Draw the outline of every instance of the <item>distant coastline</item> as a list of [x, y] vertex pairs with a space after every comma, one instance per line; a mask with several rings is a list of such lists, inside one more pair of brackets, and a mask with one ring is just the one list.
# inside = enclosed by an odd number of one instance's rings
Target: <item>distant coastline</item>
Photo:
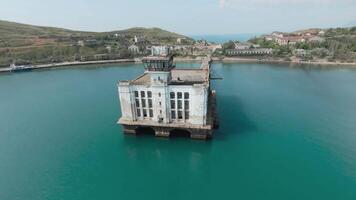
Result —
[[[356, 63], [350, 63], [332, 62], [322, 61], [318, 62], [298, 61], [287, 61], [269, 58], [265, 59], [257, 58], [249, 58], [227, 57], [220, 58], [218, 57], [213, 57], [212, 59], [217, 62], [228, 63], [254, 63], [269, 64], [267, 63], [274, 64], [287, 64], [300, 65], [323, 66], [330, 66], [334, 67], [343, 66], [356, 67]], [[127, 63], [141, 63], [141, 59], [119, 59], [115, 60], [108, 60], [86, 61], [82, 62], [82, 61], [71, 62], [55, 63], [36, 65], [34, 65], [33, 69], [44, 69], [49, 68], [66, 67], [82, 65], [104, 64]], [[203, 57], [176, 57], [174, 62], [200, 62]], [[9, 68], [0, 68], [0, 72], [9, 72], [12, 70], [8, 67]]]

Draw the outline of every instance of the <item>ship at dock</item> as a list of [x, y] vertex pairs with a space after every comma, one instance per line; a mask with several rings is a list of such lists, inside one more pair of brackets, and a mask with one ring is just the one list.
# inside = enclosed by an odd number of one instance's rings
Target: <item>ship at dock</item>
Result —
[[29, 71], [33, 69], [34, 68], [33, 65], [21, 65], [11, 64], [10, 67], [9, 66], [11, 72], [27, 71]]

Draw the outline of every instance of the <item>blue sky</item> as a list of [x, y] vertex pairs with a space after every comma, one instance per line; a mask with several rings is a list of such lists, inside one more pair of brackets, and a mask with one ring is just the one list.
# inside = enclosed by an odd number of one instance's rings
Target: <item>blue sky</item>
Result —
[[356, 0], [231, 0], [192, 0], [188, 1], [178, 0], [131, 0], [127, 1], [119, 0], [0, 0], [0, 19], [40, 25], [54, 26], [79, 30], [104, 31], [123, 29], [131, 27], [160, 27], [168, 30], [190, 35], [197, 34], [228, 34], [251, 33], [267, 33], [275, 30], [290, 31], [306, 28], [317, 27], [323, 28], [340, 26], [356, 22]]

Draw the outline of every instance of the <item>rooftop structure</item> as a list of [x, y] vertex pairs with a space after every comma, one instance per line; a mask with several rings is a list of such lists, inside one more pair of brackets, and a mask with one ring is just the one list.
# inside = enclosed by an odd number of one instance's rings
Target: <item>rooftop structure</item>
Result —
[[178, 130], [188, 133], [191, 138], [198, 139], [204, 139], [211, 138], [213, 134], [213, 130], [217, 125], [215, 110], [216, 105], [215, 92], [210, 89], [210, 68], [211, 58], [204, 59], [201, 68], [193, 69], [176, 69], [173, 63], [173, 55], [168, 56], [151, 56], [143, 59], [145, 70], [144, 74], [133, 80], [123, 81], [119, 81], [118, 88], [122, 115], [118, 122], [119, 124], [123, 125], [124, 133], [137, 135], [143, 129], [150, 129], [154, 132], [156, 136], [169, 137], [174, 131]]
[[154, 56], [167, 56], [170, 52], [170, 48], [167, 46], [152, 46], [151, 49], [151, 55]]

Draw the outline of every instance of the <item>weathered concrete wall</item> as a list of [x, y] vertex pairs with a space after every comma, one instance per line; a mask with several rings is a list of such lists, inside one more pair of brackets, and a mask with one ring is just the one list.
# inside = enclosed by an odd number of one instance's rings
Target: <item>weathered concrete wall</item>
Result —
[[[160, 118], [162, 118], [164, 123], [168, 123], [173, 122], [171, 115], [170, 92], [182, 92], [183, 94], [188, 91], [189, 95], [189, 110], [190, 114], [189, 119], [175, 120], [177, 122], [188, 123], [196, 125], [206, 125], [207, 104], [208, 92], [208, 87], [203, 84], [197, 84], [192, 86], [188, 85], [170, 85], [166, 86], [162, 85], [149, 86], [141, 85], [134, 85], [130, 86], [124, 85], [120, 85], [119, 89], [121, 105], [122, 115], [125, 119], [136, 120], [136, 111], [135, 102], [134, 91], [144, 92], [151, 91], [152, 95], [154, 118], [148, 118], [138, 117], [139, 120], [150, 120], [158, 123]], [[184, 98], [183, 101], [183, 109], [184, 107]]]
[[205, 121], [204, 121], [206, 113], [206, 105], [207, 97], [206, 99], [207, 90], [208, 90], [206, 86], [204, 85], [196, 85], [192, 86], [188, 85], [170, 85], [168, 88], [168, 94], [167, 98], [169, 105], [169, 111], [170, 109], [170, 100], [169, 93], [172, 92], [181, 92], [183, 93], [188, 92], [190, 95], [189, 102], [190, 100], [190, 110], [189, 108], [190, 115], [188, 120], [183, 119], [183, 123], [184, 122], [197, 125], [205, 125]]
[[136, 118], [133, 108], [134, 110], [134, 102], [132, 98], [133, 93], [132, 95], [131, 87], [128, 82], [120, 82], [118, 85], [119, 98], [121, 107], [122, 118], [126, 120], [136, 120]]

